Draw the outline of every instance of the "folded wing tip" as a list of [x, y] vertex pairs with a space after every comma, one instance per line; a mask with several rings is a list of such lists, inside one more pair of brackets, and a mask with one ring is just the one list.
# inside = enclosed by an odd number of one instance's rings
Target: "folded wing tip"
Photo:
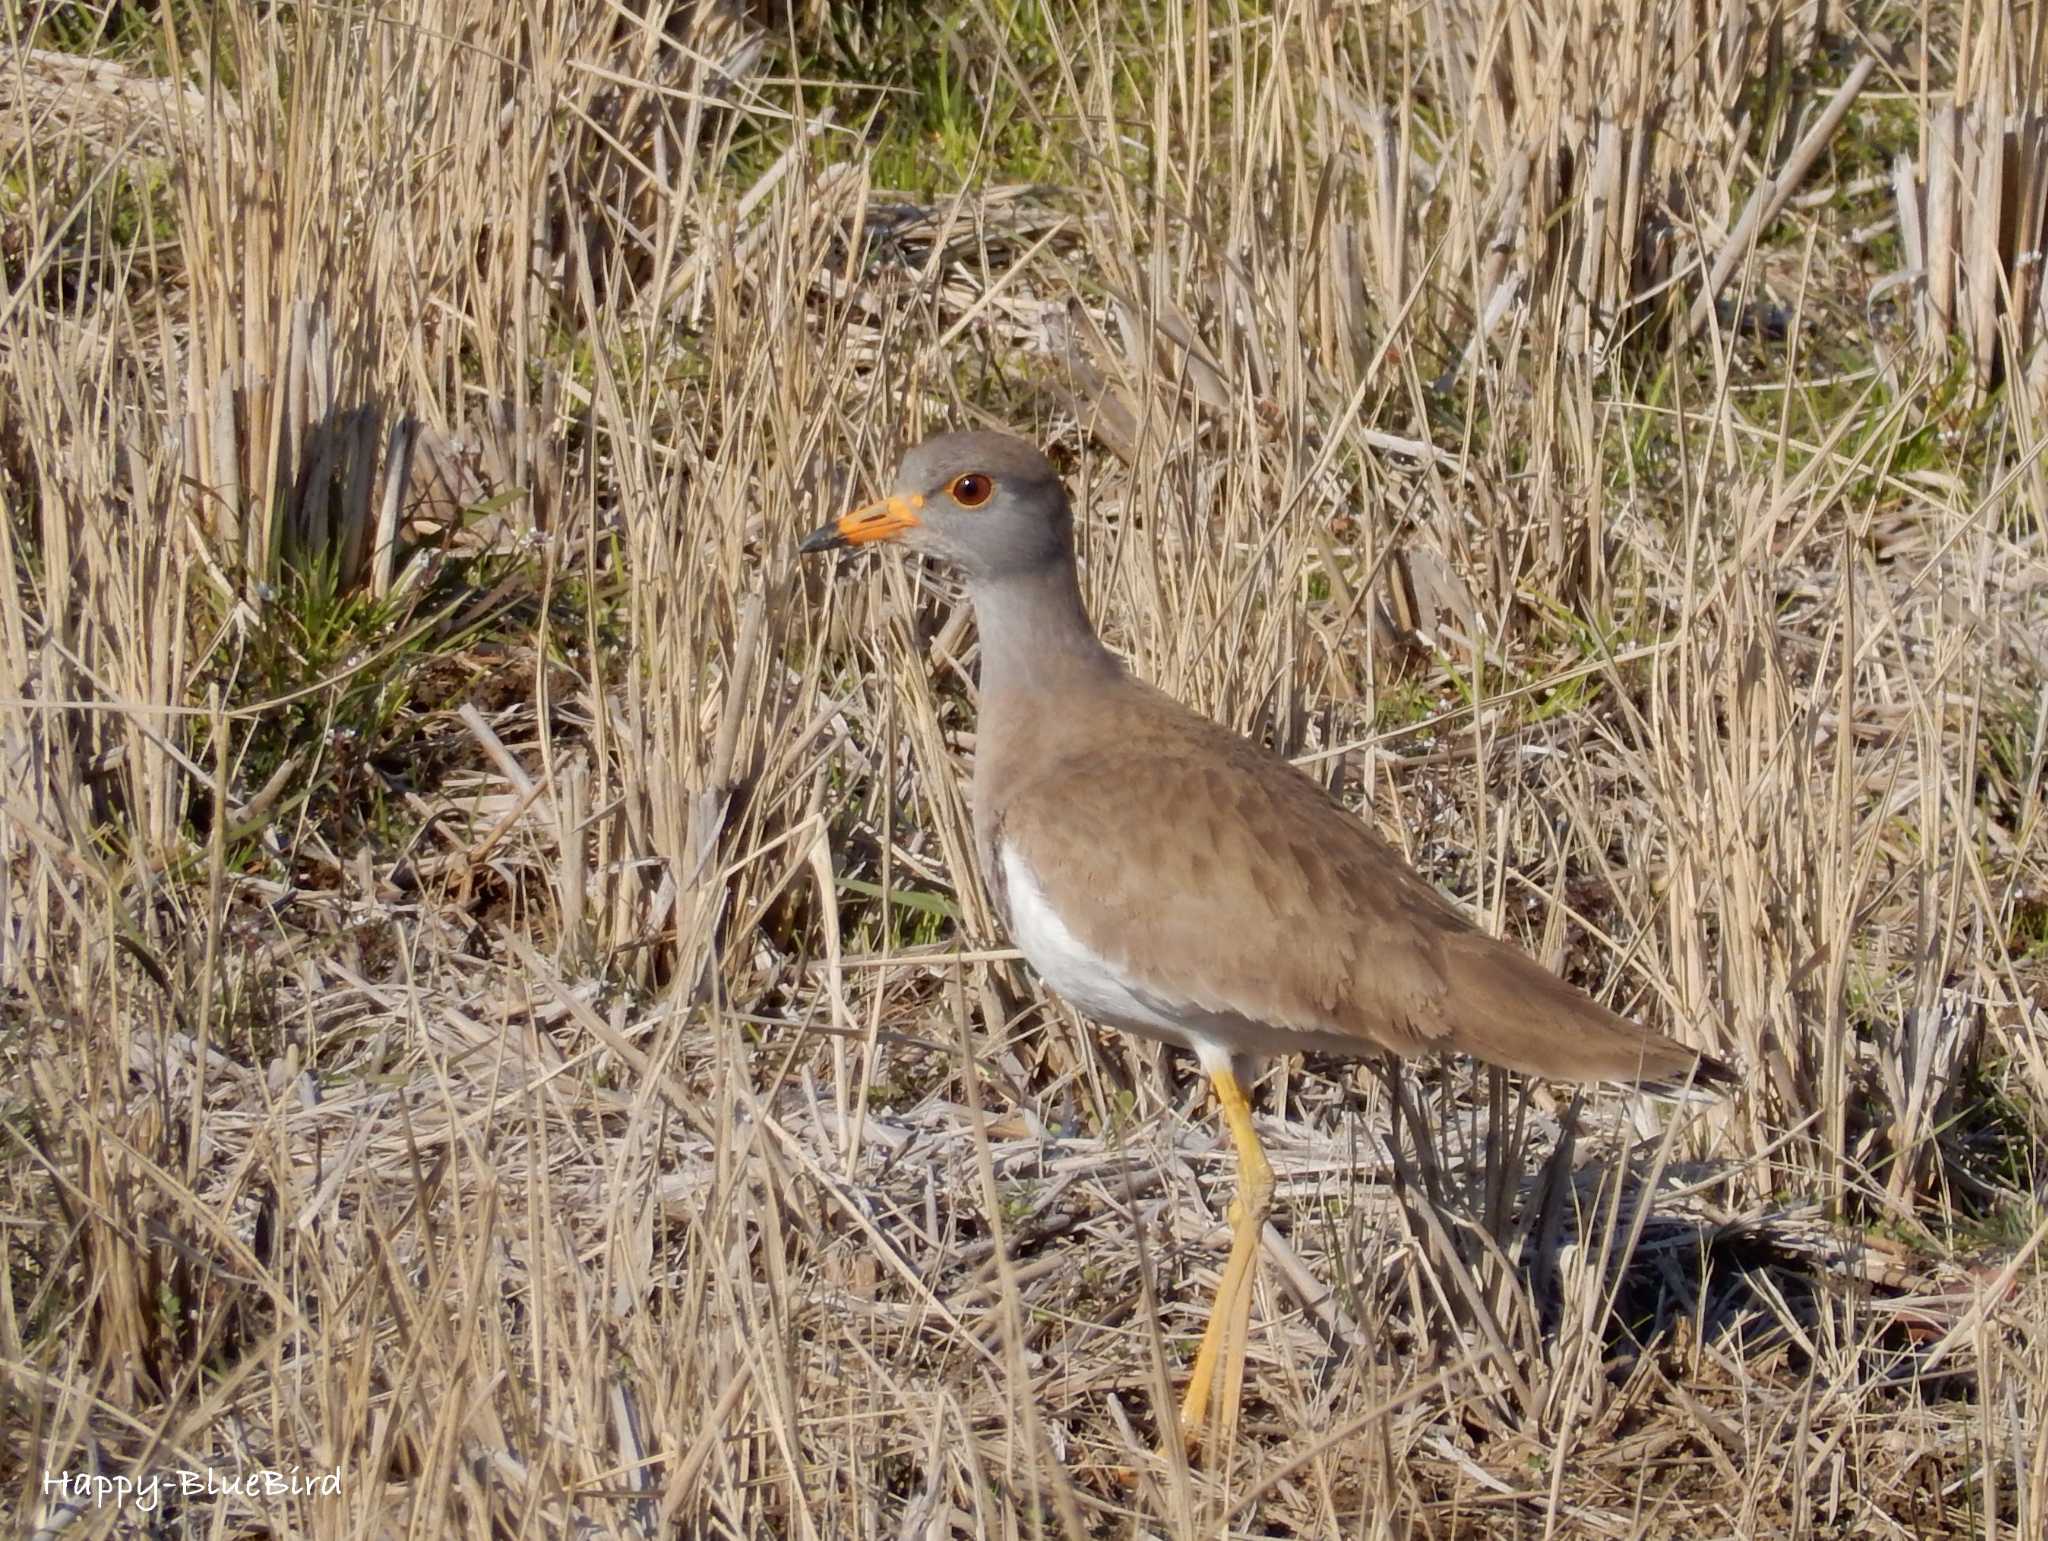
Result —
[[1633, 1082], [1633, 1089], [1655, 1098], [1695, 1105], [1710, 1105], [1721, 1101], [1741, 1083], [1737, 1071], [1725, 1061], [1702, 1052], [1686, 1073], [1644, 1078]]

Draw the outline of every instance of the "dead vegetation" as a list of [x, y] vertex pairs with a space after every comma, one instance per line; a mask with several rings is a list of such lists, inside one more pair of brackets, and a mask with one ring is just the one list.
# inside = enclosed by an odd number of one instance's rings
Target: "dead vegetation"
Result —
[[[833, 9], [307, 8], [18, 13], [1, 83], [1, 332], [0, 1043], [9, 1071], [3, 1497], [19, 1529], [56, 1535], [1146, 1535], [2036, 1537], [2048, 1515], [2048, 1299], [2039, 1264], [2048, 941], [2048, 488], [2042, 466], [2039, 10], [1591, 0], [1534, 6]], [[1228, 1159], [1187, 1066], [1077, 1024], [1010, 959], [967, 872], [974, 637], [943, 580], [886, 562], [833, 583], [794, 561], [794, 538], [875, 482], [902, 442], [948, 420], [1033, 433], [1072, 467], [1091, 606], [1143, 675], [1300, 758], [1490, 923], [1626, 1010], [1741, 1063], [1741, 1097], [1684, 1114], [1424, 1065], [1387, 1090], [1356, 1066], [1280, 1064], [1258, 1097], [1283, 1200], [1257, 1300], [1247, 1439], [1228, 1466], [1155, 1458], [1156, 1419], [1220, 1266]], [[334, 1473], [337, 1491], [180, 1495], [174, 1474]], [[46, 1478], [172, 1478], [157, 1510], [51, 1488]]]

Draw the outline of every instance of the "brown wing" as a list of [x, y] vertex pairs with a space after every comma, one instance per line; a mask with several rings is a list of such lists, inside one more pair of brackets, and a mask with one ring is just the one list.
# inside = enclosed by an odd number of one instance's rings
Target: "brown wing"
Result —
[[[1566, 1079], [1682, 1080], [1701, 1059], [1695, 1051], [1625, 1021], [1512, 947], [1477, 930], [1371, 830], [1285, 761], [1143, 686], [1129, 684], [1095, 709], [1116, 712], [1117, 733], [1077, 735], [1098, 748], [1064, 751], [1052, 744], [1008, 787], [1000, 837], [1018, 851], [1071, 931], [1149, 996], [1189, 1016], [1190, 1026], [1240, 1040], [1246, 1052], [1271, 1051], [1285, 1037], [1308, 1047], [1356, 1052], [1457, 1050], [1512, 1068]], [[1245, 1023], [1281, 1029], [1280, 1035], [1254, 1035]], [[1015, 817], [1021, 807], [1047, 816]]]

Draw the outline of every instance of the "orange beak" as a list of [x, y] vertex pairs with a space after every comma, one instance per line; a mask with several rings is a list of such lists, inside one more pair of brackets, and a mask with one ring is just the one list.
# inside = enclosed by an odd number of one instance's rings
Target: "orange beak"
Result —
[[892, 539], [920, 523], [916, 510], [924, 501], [920, 495], [895, 496], [850, 512], [810, 533], [799, 545], [799, 553], [810, 553]]

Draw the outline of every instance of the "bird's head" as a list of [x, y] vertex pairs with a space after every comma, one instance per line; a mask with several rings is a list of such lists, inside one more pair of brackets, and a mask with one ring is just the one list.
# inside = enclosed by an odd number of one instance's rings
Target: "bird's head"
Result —
[[887, 542], [940, 559], [960, 569], [971, 582], [998, 579], [1067, 559], [1071, 540], [1071, 512], [1057, 472], [1040, 452], [1020, 440], [991, 431], [940, 434], [914, 447], [901, 461], [888, 497], [844, 515], [808, 535], [799, 548], [804, 553]]

